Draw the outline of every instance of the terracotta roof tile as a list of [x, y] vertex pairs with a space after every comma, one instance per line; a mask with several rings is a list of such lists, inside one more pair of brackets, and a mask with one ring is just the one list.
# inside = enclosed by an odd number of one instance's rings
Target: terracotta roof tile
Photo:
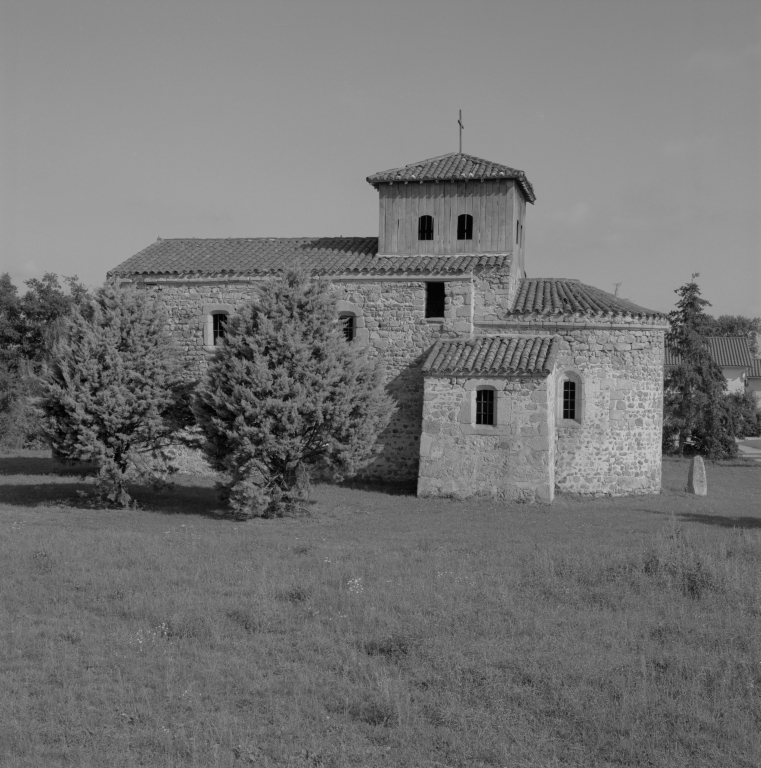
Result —
[[750, 347], [750, 340], [744, 336], [716, 336], [707, 338], [712, 357], [717, 364], [723, 367], [750, 367], [752, 358]]
[[583, 284], [577, 280], [549, 278], [525, 278], [520, 281], [513, 308], [509, 314], [526, 316], [537, 315], [574, 315], [605, 316], [628, 315], [643, 317], [666, 317], [663, 313], [645, 308], [597, 288]]
[[440, 340], [434, 346], [423, 366], [424, 373], [441, 374], [497, 376], [516, 374], [550, 374], [559, 350], [560, 338], [553, 336], [482, 336], [469, 339]]
[[329, 275], [347, 274], [388, 275], [465, 274], [475, 270], [484, 271], [510, 266], [512, 255], [416, 256], [378, 256], [378, 239], [374, 237], [361, 238], [239, 238], [217, 239], [171, 239], [159, 240], [108, 272], [111, 276], [146, 275], [219, 275], [230, 274], [254, 276], [275, 274], [298, 264], [310, 273]]
[[401, 167], [379, 172], [367, 177], [367, 181], [372, 184], [401, 181], [462, 181], [488, 179], [516, 179], [528, 201], [533, 204], [536, 199], [534, 191], [524, 172], [507, 166], [462, 153], [452, 153], [427, 159]]
[[[750, 339], [744, 336], [717, 336], [713, 337], [705, 337], [712, 358], [720, 367], [741, 367], [755, 370], [758, 366], [761, 370], [761, 364], [758, 359], [753, 357], [750, 347]], [[665, 354], [665, 367], [674, 367], [680, 363], [680, 357], [671, 347], [666, 347]]]

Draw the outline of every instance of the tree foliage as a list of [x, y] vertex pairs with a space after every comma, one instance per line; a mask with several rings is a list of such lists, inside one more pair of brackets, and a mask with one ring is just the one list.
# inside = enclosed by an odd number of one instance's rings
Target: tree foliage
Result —
[[195, 414], [206, 438], [206, 456], [213, 467], [223, 473], [222, 488], [236, 517], [278, 515], [304, 501], [311, 472], [316, 468], [326, 469], [335, 479], [352, 476], [373, 457], [378, 434], [388, 425], [393, 404], [384, 391], [381, 367], [345, 339], [339, 327], [335, 302], [325, 281], [294, 271], [261, 286], [257, 299], [230, 318], [224, 343], [217, 351], [196, 399]]
[[7, 272], [0, 276], [0, 444], [6, 448], [19, 448], [29, 445], [37, 445], [44, 439], [38, 414], [32, 401], [40, 393], [37, 376], [44, 367], [50, 347], [60, 331], [62, 320], [87, 297], [87, 289], [74, 277], [63, 277], [63, 286], [54, 273], [46, 273], [42, 279], [26, 280], [27, 292], [20, 297]]
[[664, 398], [664, 450], [672, 452], [675, 448], [681, 455], [688, 445], [695, 452], [712, 459], [733, 457], [737, 452], [733, 423], [726, 398], [727, 385], [721, 369], [711, 356], [705, 337], [709, 334], [712, 323], [704, 308], [711, 304], [702, 297], [696, 279], [700, 274], [694, 273], [691, 281], [674, 291], [680, 296], [675, 309], [669, 315], [670, 329], [666, 336], [666, 344], [678, 355], [679, 363], [666, 376]]
[[179, 403], [189, 395], [183, 377], [184, 370], [168, 328], [166, 311], [158, 300], [145, 292], [106, 285], [65, 320], [61, 335], [51, 350], [49, 368], [44, 378], [42, 404], [45, 415], [45, 429], [56, 455], [62, 458], [95, 463], [99, 469], [97, 484], [106, 501], [126, 505], [131, 501], [125, 484], [131, 471], [159, 479], [172, 470], [166, 449], [175, 442], [177, 431], [188, 423]]
[[88, 291], [79, 281], [77, 277], [63, 277], [64, 286], [55, 273], [46, 273], [42, 279], [31, 279], [24, 282], [28, 289], [21, 298], [8, 273], [4, 273], [0, 278], [0, 360], [12, 369], [18, 367], [23, 359], [29, 361], [39, 370], [60, 329], [63, 318], [69, 315], [73, 308], [82, 304], [88, 297]]

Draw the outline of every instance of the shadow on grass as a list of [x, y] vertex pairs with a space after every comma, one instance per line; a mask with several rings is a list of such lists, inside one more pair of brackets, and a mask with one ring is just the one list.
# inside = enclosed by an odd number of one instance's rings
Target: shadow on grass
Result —
[[92, 465], [78, 464], [72, 463], [67, 466], [48, 457], [20, 456], [0, 456], [0, 475], [41, 475], [80, 476], [91, 474], [96, 470]]
[[385, 482], [379, 481], [363, 481], [350, 479], [342, 482], [334, 484], [328, 483], [326, 484], [349, 489], [367, 491], [393, 496], [417, 496], [417, 485], [416, 481]]
[[[99, 509], [118, 512], [121, 507], [105, 507], [98, 501], [93, 484], [85, 482], [70, 482], [38, 483], [31, 482], [23, 484], [0, 484], [0, 503], [25, 507], [56, 506], [72, 509]], [[139, 508], [149, 511], [172, 515], [182, 514], [207, 516], [218, 519], [224, 516], [223, 506], [218, 499], [215, 489], [210, 487], [183, 485], [175, 485], [162, 490], [157, 490], [144, 486], [129, 486], [129, 492]]]
[[761, 528], [761, 518], [750, 517], [746, 516], [738, 517], [703, 514], [682, 512], [676, 514], [677, 519], [683, 522], [691, 522], [730, 528], [736, 527], [741, 528]]
[[654, 509], [645, 507], [637, 510], [637, 511], [664, 517], [674, 517], [678, 522], [703, 524], [727, 528], [747, 528], [752, 529], [761, 528], [761, 516], [755, 517], [744, 515], [720, 515], [708, 513], [701, 513], [682, 511], [671, 509]]

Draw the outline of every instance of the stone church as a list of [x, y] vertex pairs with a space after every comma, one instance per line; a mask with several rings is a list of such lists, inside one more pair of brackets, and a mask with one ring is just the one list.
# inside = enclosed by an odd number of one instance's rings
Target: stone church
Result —
[[501, 499], [550, 502], [556, 490], [593, 495], [659, 492], [661, 481], [661, 431], [665, 316], [573, 279], [527, 277], [525, 269], [525, 229], [528, 204], [535, 204], [535, 192], [524, 172], [462, 153], [451, 153], [368, 176], [380, 200], [378, 237], [160, 239], [109, 272], [110, 279], [160, 293], [169, 308], [174, 333], [201, 375], [216, 344], [223, 340], [227, 315], [256, 295], [256, 285], [295, 264], [330, 279], [348, 343], [367, 348], [385, 364], [388, 390], [398, 404], [393, 419], [380, 440], [384, 449], [364, 473], [365, 478], [395, 481], [416, 479], [419, 496], [460, 496], [485, 495]]

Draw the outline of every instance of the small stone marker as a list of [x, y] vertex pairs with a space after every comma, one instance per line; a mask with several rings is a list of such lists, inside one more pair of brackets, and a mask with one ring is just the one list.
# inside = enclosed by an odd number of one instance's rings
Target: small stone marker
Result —
[[707, 495], [707, 482], [704, 462], [702, 456], [694, 456], [691, 461], [688, 478], [688, 492], [697, 495]]

